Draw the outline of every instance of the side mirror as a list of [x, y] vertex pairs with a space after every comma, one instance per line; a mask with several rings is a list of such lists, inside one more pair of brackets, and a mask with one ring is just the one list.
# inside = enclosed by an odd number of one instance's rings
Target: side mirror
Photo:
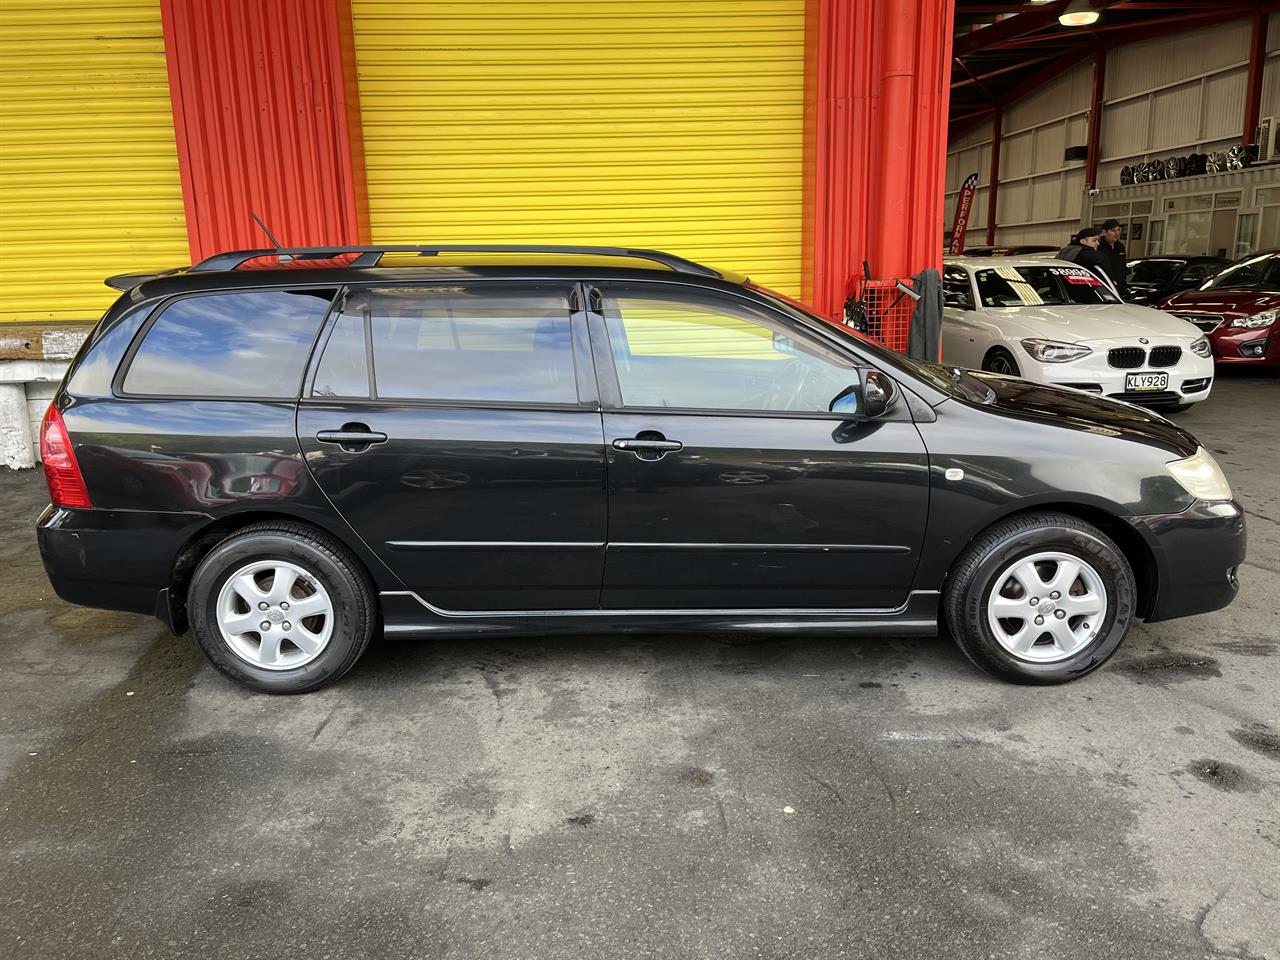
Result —
[[974, 307], [970, 299], [962, 294], [950, 293], [944, 292], [944, 306], [964, 310], [973, 310]]
[[889, 408], [894, 398], [894, 388], [891, 380], [877, 371], [872, 370], [865, 374], [863, 386], [864, 410], [864, 415], [869, 418], [875, 418], [883, 415]]

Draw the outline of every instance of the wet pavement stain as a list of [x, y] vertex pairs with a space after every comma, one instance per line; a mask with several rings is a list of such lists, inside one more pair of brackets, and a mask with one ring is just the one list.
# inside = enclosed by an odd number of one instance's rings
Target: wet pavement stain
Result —
[[1195, 678], [1220, 677], [1219, 661], [1210, 657], [1176, 653], [1161, 653], [1150, 656], [1116, 663], [1115, 670], [1140, 681], [1147, 680], [1157, 683], [1173, 683]]
[[1252, 776], [1240, 767], [1225, 761], [1206, 758], [1194, 760], [1188, 763], [1185, 769], [1199, 780], [1220, 790], [1237, 792], [1258, 790], [1259, 786]]
[[592, 814], [588, 813], [580, 815], [568, 817], [564, 820], [567, 824], [578, 827], [585, 828], [594, 824], [597, 818]]
[[1230, 732], [1230, 736], [1238, 743], [1251, 750], [1271, 759], [1280, 761], [1280, 735], [1260, 730], [1237, 729]]
[[1215, 649], [1243, 656], [1268, 657], [1277, 652], [1280, 648], [1276, 645], [1260, 639], [1256, 641], [1244, 640], [1231, 641], [1214, 644]]
[[711, 772], [700, 768], [694, 767], [689, 769], [684, 773], [683, 777], [696, 786], [710, 786], [714, 781], [714, 776]]

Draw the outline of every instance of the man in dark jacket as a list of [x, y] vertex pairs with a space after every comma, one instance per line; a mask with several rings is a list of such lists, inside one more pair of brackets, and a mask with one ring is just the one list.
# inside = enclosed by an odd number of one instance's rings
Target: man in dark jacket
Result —
[[1079, 231], [1073, 240], [1058, 253], [1058, 259], [1075, 263], [1090, 270], [1101, 277], [1106, 277], [1105, 262], [1099, 250], [1101, 232], [1095, 227], [1087, 227]]
[[1129, 296], [1126, 280], [1127, 268], [1127, 260], [1124, 246], [1120, 239], [1121, 225], [1117, 219], [1107, 219], [1101, 226], [1101, 241], [1098, 250], [1103, 259], [1105, 272], [1123, 299], [1128, 300]]

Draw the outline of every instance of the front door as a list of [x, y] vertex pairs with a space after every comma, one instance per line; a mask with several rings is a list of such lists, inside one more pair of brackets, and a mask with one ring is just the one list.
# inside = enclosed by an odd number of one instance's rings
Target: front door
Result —
[[298, 436], [313, 477], [343, 517], [402, 580], [426, 602], [445, 611], [512, 611], [593, 608], [598, 605], [605, 539], [605, 468], [602, 431], [583, 317], [569, 307], [577, 292], [573, 283], [496, 282], [403, 284], [351, 288], [342, 299], [298, 409]]
[[602, 606], [632, 609], [891, 609], [906, 602], [921, 546], [928, 503], [928, 469], [925, 447], [902, 401], [883, 419], [866, 420], [851, 412], [831, 413], [832, 400], [860, 379], [857, 361], [817, 338], [810, 338], [767, 309], [731, 295], [655, 283], [612, 283], [592, 291], [592, 340], [601, 386], [609, 468], [609, 527]]

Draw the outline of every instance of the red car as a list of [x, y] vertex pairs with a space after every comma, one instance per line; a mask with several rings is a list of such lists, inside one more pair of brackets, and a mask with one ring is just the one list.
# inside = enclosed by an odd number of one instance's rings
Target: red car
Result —
[[1158, 305], [1160, 309], [1188, 320], [1204, 331], [1210, 340], [1215, 360], [1219, 364], [1236, 364], [1265, 367], [1280, 373], [1280, 249], [1257, 253], [1236, 261], [1198, 289], [1181, 292], [1165, 299]]

